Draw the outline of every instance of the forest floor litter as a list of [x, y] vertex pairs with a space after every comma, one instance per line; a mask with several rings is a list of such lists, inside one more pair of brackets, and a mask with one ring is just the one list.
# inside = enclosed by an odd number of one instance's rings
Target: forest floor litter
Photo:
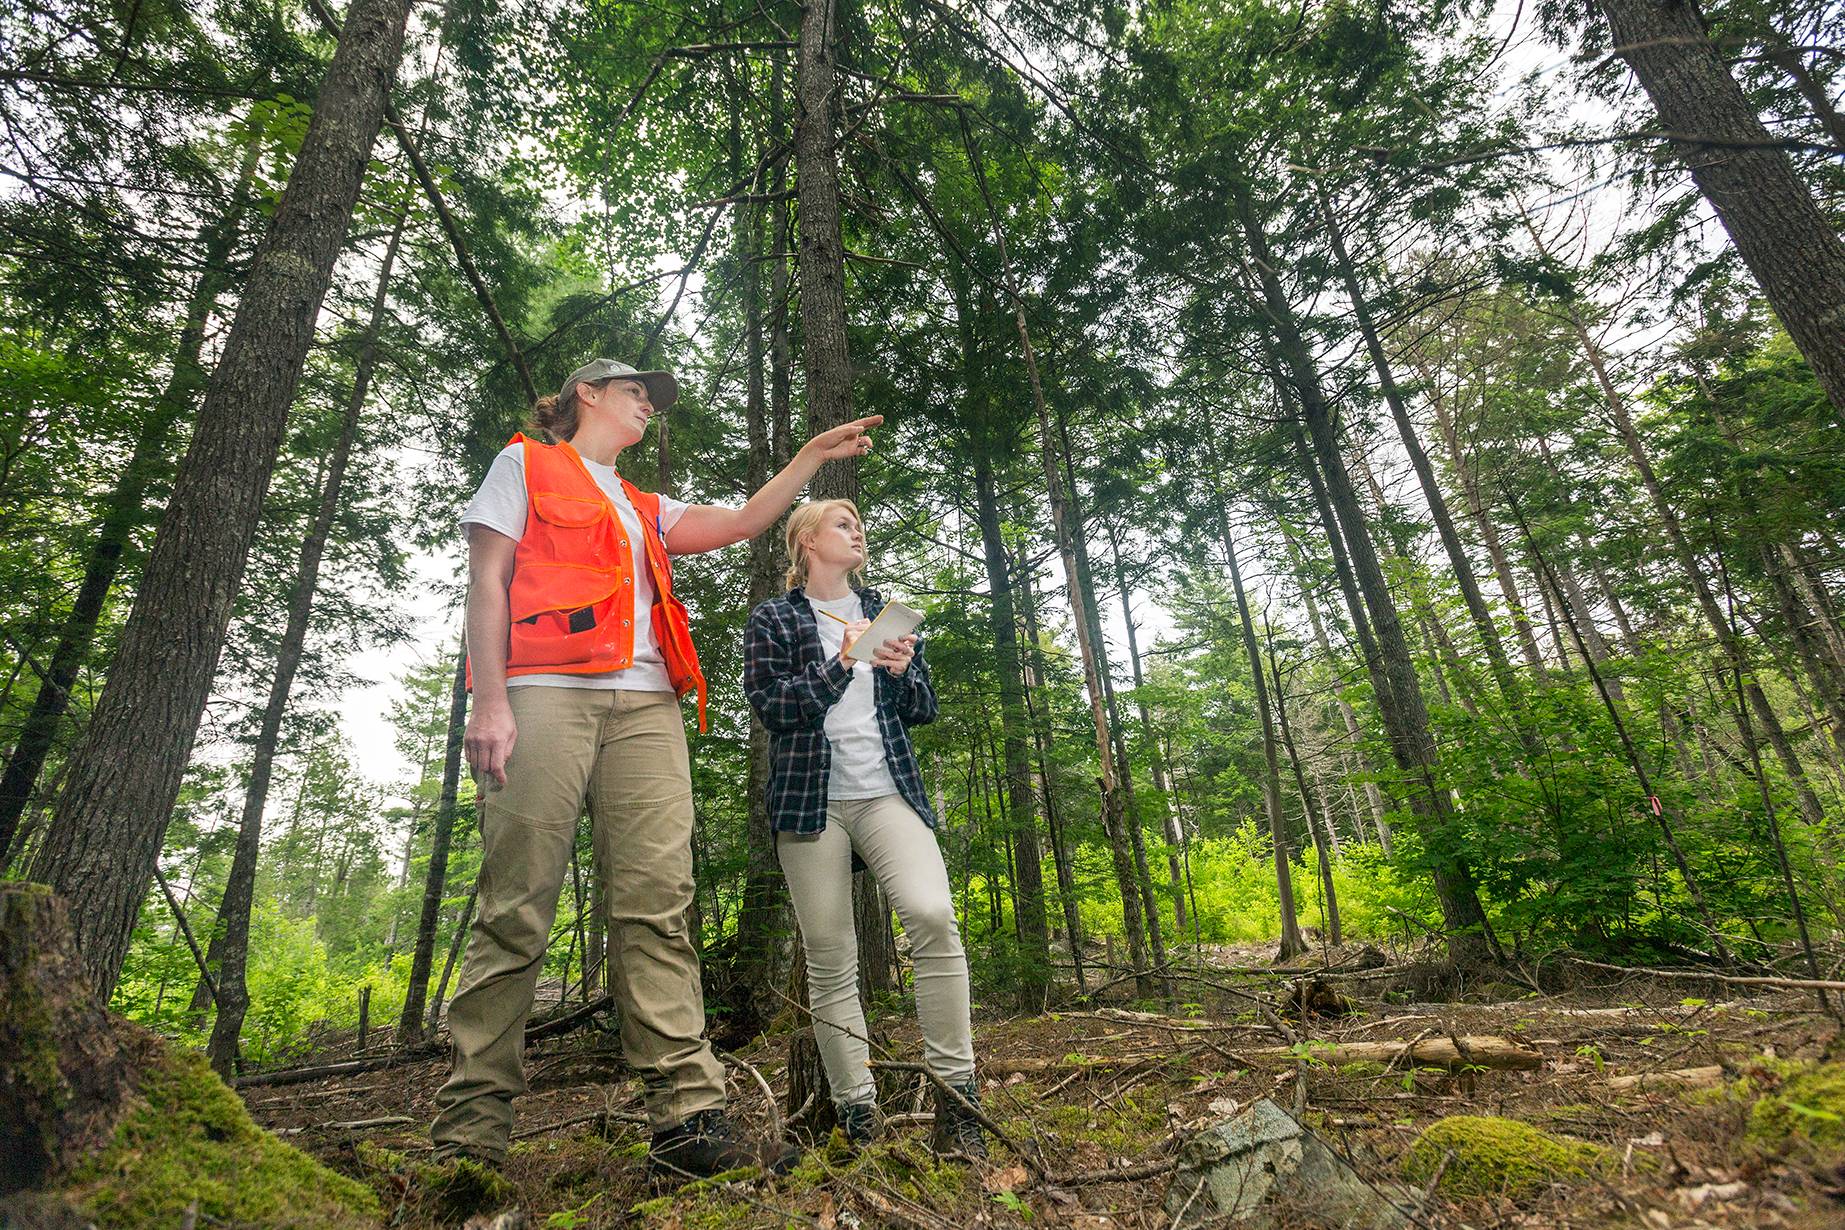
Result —
[[[976, 1019], [985, 1112], [1004, 1132], [987, 1166], [940, 1163], [927, 1150], [930, 1099], [920, 1077], [893, 1067], [879, 1075], [892, 1135], [857, 1154], [832, 1137], [810, 1148], [794, 1174], [770, 1181], [747, 1175], [664, 1190], [649, 1182], [638, 1082], [623, 1070], [616, 1038], [596, 1027], [547, 1038], [526, 1053], [531, 1093], [518, 1101], [507, 1197], [466, 1223], [474, 1227], [639, 1227], [651, 1230], [779, 1230], [783, 1227], [1066, 1227], [1081, 1229], [1342, 1224], [1279, 1186], [1256, 1222], [1167, 1200], [1188, 1145], [1267, 1101], [1260, 1115], [1290, 1119], [1350, 1173], [1393, 1206], [1393, 1224], [1427, 1227], [1815, 1228], [1845, 1226], [1845, 1066], [1845, 1037], [1811, 992], [1583, 968], [1566, 973], [1571, 989], [1545, 995], [1503, 981], [1470, 985], [1404, 959], [1358, 973], [1349, 949], [1341, 971], [1262, 969], [1260, 951], [1221, 950], [1172, 981], [1174, 999], [1137, 998], [1131, 979], [1062, 1012]], [[429, 1195], [427, 1125], [448, 1064], [442, 1057], [243, 1092], [254, 1120], [377, 1192], [392, 1226], [460, 1225], [457, 1209]], [[785, 1097], [790, 1036], [802, 1025], [792, 1014], [730, 1062], [732, 1109], [756, 1132], [772, 1121], [756, 1072]], [[899, 1002], [873, 1017], [899, 1066], [921, 1056], [912, 1013]], [[1301, 1014], [1299, 987], [1316, 983], [1337, 1015]]]

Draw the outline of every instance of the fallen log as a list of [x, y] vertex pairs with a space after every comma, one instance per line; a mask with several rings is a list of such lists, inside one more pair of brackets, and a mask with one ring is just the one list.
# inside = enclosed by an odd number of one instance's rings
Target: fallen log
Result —
[[1441, 1067], [1451, 1069], [1473, 1066], [1502, 1070], [1532, 1070], [1543, 1066], [1543, 1054], [1498, 1036], [1483, 1035], [1456, 1038], [1434, 1037], [1409, 1042], [1397, 1041], [1334, 1043], [1307, 1042], [1297, 1047], [1268, 1047], [1242, 1050], [1239, 1056], [1254, 1063], [1293, 1063], [1305, 1060], [1338, 1066], [1369, 1061], [1391, 1067], [1407, 1064], [1419, 1067]]
[[423, 1045], [395, 1054], [366, 1059], [248, 1074], [237, 1078], [230, 1083], [237, 1089], [280, 1086], [309, 1082], [325, 1078], [374, 1072], [425, 1061], [443, 1054], [447, 1047]]
[[409, 1125], [417, 1121], [409, 1116], [394, 1115], [366, 1119], [323, 1123], [270, 1130], [274, 1135], [283, 1136], [298, 1135], [311, 1132], [355, 1132]]
[[996, 1057], [980, 1062], [982, 1076], [1002, 1078], [1017, 1075], [1031, 1076], [1035, 1075], [1089, 1072], [1102, 1073], [1111, 1072], [1164, 1058], [1171, 1053], [1163, 1051], [1150, 1054], [1087, 1057], [1076, 1059], [1053, 1059], [1033, 1057], [1004, 1058]]
[[1630, 1091], [1660, 1089], [1710, 1087], [1721, 1083], [1725, 1072], [1719, 1064], [1691, 1068], [1616, 1076], [1609, 1079], [1608, 1086], [1611, 1091]]

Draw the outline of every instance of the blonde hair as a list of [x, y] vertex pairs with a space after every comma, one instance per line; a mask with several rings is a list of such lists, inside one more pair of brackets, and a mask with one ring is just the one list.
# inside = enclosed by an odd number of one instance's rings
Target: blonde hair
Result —
[[[808, 501], [794, 509], [788, 516], [784, 536], [784, 541], [789, 564], [785, 579], [788, 588], [804, 586], [808, 579], [808, 561], [809, 549], [802, 539], [816, 529], [832, 509], [844, 506], [863, 527], [863, 520], [855, 503], [848, 499]], [[862, 567], [851, 570], [851, 575], [863, 583], [863, 571]]]

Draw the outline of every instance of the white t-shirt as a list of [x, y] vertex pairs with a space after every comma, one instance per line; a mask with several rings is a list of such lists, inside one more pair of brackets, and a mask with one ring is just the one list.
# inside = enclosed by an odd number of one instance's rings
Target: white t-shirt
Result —
[[[875, 710], [875, 683], [870, 662], [853, 663], [852, 679], [842, 697], [828, 710], [824, 730], [831, 746], [831, 764], [828, 788], [828, 801], [860, 800], [897, 794], [897, 786], [889, 770]], [[863, 604], [855, 592], [832, 600], [807, 599], [815, 611], [820, 641], [828, 657], [838, 656], [843, 643], [844, 625], [820, 613], [824, 611], [848, 621], [864, 618]]]
[[[671, 683], [648, 616], [654, 599], [654, 587], [645, 560], [642, 527], [637, 512], [623, 490], [614, 468], [583, 458], [586, 469], [616, 509], [637, 565], [633, 588], [635, 617], [632, 665], [625, 669], [597, 674], [523, 674], [508, 677], [508, 686], [543, 685], [587, 689], [671, 691]], [[498, 453], [483, 483], [462, 514], [461, 525], [480, 524], [518, 542], [524, 535], [529, 509], [522, 444], [512, 444]], [[666, 540], [689, 505], [661, 494], [659, 498], [661, 535]]]

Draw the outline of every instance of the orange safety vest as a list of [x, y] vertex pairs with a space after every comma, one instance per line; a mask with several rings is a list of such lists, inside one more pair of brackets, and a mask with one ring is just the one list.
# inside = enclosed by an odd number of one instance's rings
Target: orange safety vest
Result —
[[[633, 601], [634, 557], [629, 539], [614, 507], [568, 442], [549, 446], [516, 433], [510, 444], [523, 444], [528, 510], [525, 532], [517, 544], [509, 592], [511, 624], [506, 674], [592, 674], [625, 669], [633, 663]], [[641, 491], [623, 479], [622, 486], [642, 523], [645, 558], [654, 589], [651, 626], [673, 688], [680, 697], [696, 689], [700, 731], [706, 730], [706, 685], [692, 640], [688, 610], [672, 591], [672, 566], [661, 534], [659, 496]]]

